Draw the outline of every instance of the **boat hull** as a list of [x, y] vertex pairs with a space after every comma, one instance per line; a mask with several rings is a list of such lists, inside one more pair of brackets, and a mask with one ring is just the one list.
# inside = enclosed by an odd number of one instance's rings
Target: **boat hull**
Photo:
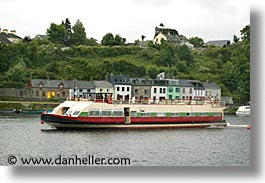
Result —
[[95, 128], [93, 129], [110, 128], [130, 129], [139, 128], [204, 128], [214, 126], [224, 127], [227, 125], [225, 121], [220, 116], [200, 117], [191, 116], [191, 117], [130, 117], [130, 123], [125, 123], [125, 117], [78, 117], [64, 116], [53, 114], [43, 113], [41, 116], [41, 121], [57, 128]]

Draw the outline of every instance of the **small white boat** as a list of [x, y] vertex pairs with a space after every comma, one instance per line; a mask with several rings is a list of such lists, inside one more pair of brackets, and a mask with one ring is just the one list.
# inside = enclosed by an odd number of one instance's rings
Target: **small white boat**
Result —
[[236, 115], [250, 115], [250, 106], [240, 106], [236, 112]]

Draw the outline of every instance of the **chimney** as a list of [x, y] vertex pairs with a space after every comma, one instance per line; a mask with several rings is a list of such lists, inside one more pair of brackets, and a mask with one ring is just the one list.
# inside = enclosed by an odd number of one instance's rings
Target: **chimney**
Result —
[[8, 34], [8, 29], [3, 29], [2, 32]]
[[16, 35], [16, 30], [12, 30], [11, 29], [10, 34]]

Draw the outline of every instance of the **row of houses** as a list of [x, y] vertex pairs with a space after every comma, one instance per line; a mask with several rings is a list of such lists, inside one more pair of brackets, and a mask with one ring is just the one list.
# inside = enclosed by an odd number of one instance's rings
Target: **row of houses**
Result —
[[28, 85], [28, 89], [31, 97], [41, 99], [48, 98], [66, 98], [93, 99], [98, 95], [111, 95], [114, 100], [124, 101], [137, 100], [145, 100], [160, 101], [164, 100], [187, 99], [187, 100], [194, 99], [210, 99], [214, 97], [215, 99], [220, 100], [221, 94], [221, 88], [216, 83], [210, 82], [203, 82], [196, 80], [172, 79], [163, 79], [131, 78], [127, 75], [108, 75], [105, 80], [97, 81], [89, 81], [67, 80], [58, 80], [36, 79], [32, 79]]

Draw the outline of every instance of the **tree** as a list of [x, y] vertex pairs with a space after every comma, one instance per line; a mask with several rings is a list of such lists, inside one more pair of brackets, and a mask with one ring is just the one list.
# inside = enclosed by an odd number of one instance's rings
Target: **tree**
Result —
[[114, 45], [124, 45], [126, 41], [126, 39], [121, 37], [120, 35], [115, 35], [114, 40]]
[[158, 63], [159, 65], [164, 66], [168, 66], [170, 67], [175, 65], [178, 60], [176, 53], [176, 50], [174, 46], [166, 41], [162, 41], [162, 43], [159, 47], [160, 59], [159, 57]]
[[108, 46], [123, 45], [125, 44], [126, 40], [127, 39], [120, 37], [122, 36], [116, 35], [115, 34], [115, 38], [112, 33], [108, 33], [104, 36], [103, 37], [101, 43], [103, 45]]
[[18, 63], [9, 69], [6, 74], [8, 81], [17, 82], [25, 82], [26, 78], [26, 65], [22, 59], [20, 59], [19, 63]]
[[236, 43], [240, 40], [239, 39], [235, 34], [233, 37], [233, 42]]
[[103, 36], [101, 43], [102, 45], [107, 46], [113, 46], [115, 41], [114, 42], [114, 37], [112, 33], [107, 33], [107, 34]]
[[192, 61], [193, 60], [193, 56], [190, 49], [187, 47], [189, 46], [183, 45], [179, 46], [178, 45], [177, 51], [177, 55], [180, 60]]
[[64, 44], [67, 46], [70, 46], [70, 40], [72, 35], [72, 31], [71, 24], [68, 18], [67, 17], [64, 24], [64, 22], [62, 23], [65, 27], [66, 31], [64, 40]]
[[142, 42], [143, 40], [144, 42], [145, 37], [143, 34], [141, 37]]
[[48, 40], [54, 43], [64, 44], [65, 42], [65, 36], [67, 31], [64, 25], [62, 24], [58, 25], [54, 23], [51, 23], [50, 27], [51, 28], [47, 29]]
[[241, 36], [242, 41], [246, 41], [250, 42], [250, 25], [245, 26], [241, 31], [240, 29], [240, 31], [242, 38]]
[[192, 37], [189, 39], [189, 43], [193, 44], [195, 48], [202, 47], [203, 47], [204, 43], [203, 39], [198, 37]]
[[73, 27], [72, 26], [73, 31], [72, 36], [70, 40], [71, 44], [74, 45], [85, 45], [87, 42], [86, 34], [85, 29], [81, 21], [79, 20], [78, 19]]

